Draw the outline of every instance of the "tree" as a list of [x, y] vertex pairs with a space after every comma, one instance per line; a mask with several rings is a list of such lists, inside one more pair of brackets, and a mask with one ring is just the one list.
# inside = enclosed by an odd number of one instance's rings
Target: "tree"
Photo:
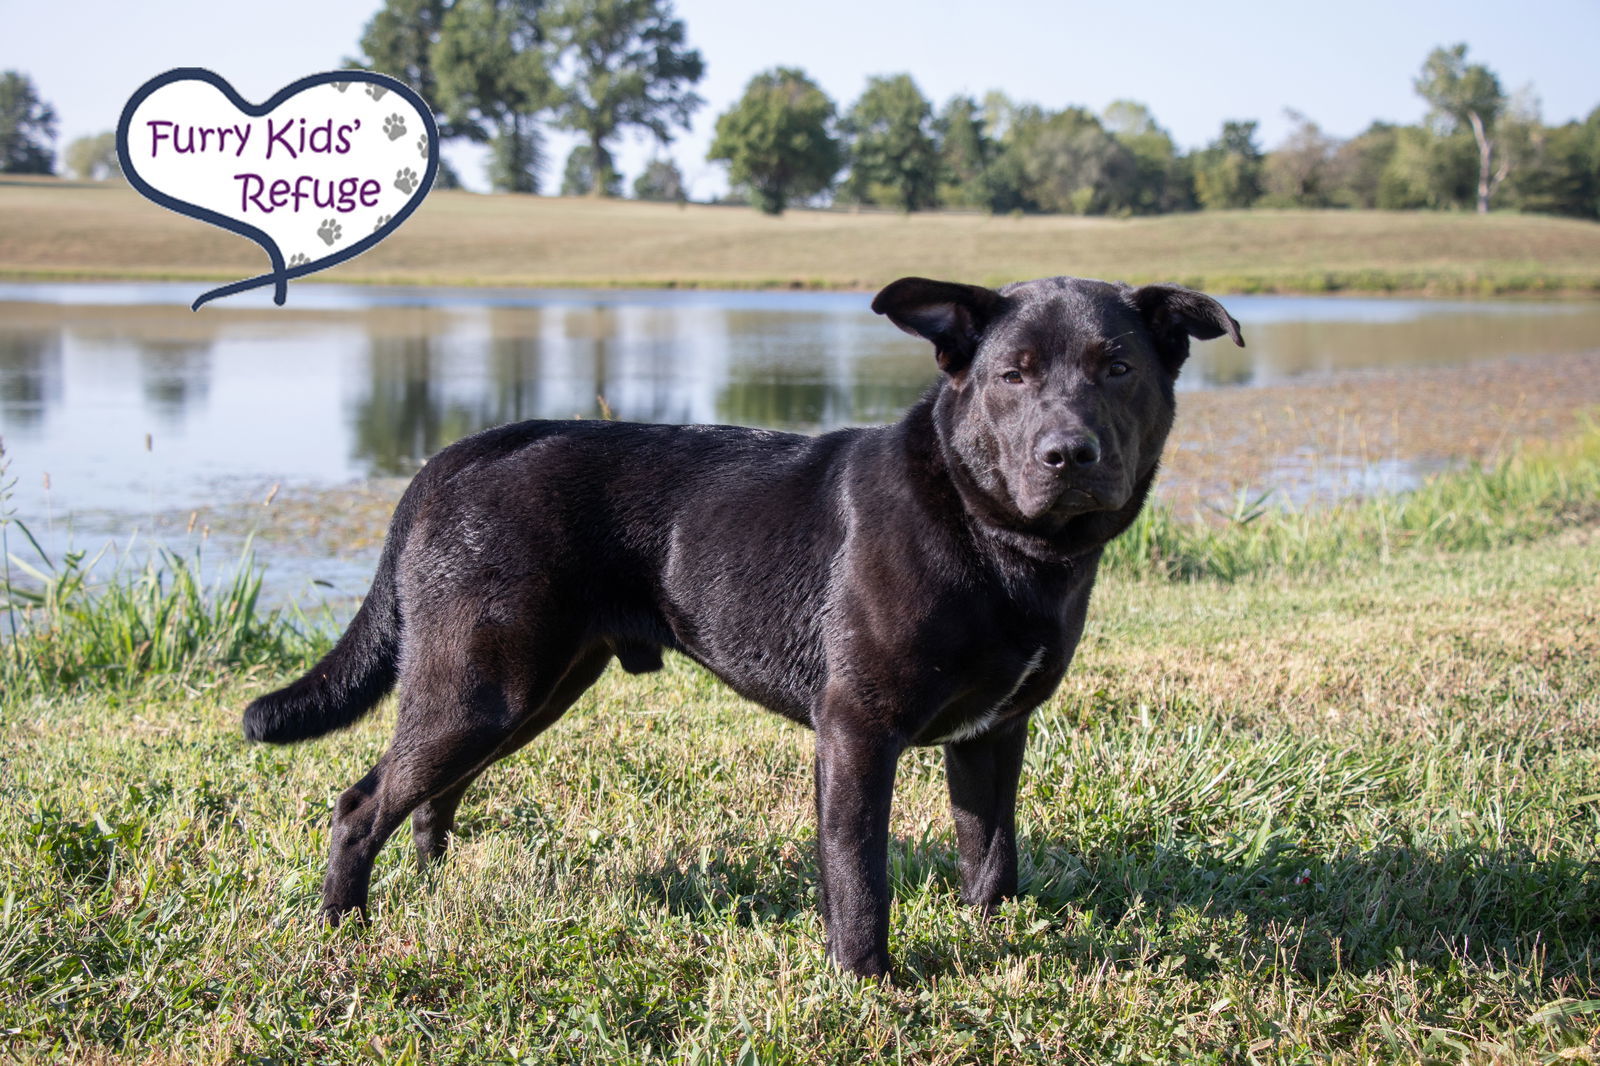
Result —
[[1328, 194], [1330, 202], [1338, 206], [1369, 209], [1377, 207], [1382, 174], [1394, 155], [1399, 134], [1398, 127], [1382, 122], [1374, 122], [1363, 132], [1339, 145], [1328, 167]]
[[1509, 173], [1510, 155], [1503, 152], [1499, 168], [1494, 165], [1496, 123], [1506, 103], [1506, 97], [1496, 76], [1482, 64], [1466, 64], [1467, 45], [1457, 44], [1450, 48], [1436, 48], [1429, 54], [1412, 86], [1431, 106], [1433, 119], [1447, 132], [1458, 125], [1470, 128], [1478, 149], [1477, 211], [1487, 214], [1491, 197]]
[[1460, 209], [1472, 202], [1476, 152], [1472, 138], [1462, 130], [1442, 137], [1425, 127], [1411, 126], [1398, 129], [1393, 151], [1380, 177], [1377, 206], [1386, 209]]
[[950, 99], [934, 121], [934, 129], [939, 148], [940, 171], [937, 198], [940, 203], [957, 207], [978, 207], [992, 209], [992, 198], [988, 180], [990, 163], [998, 148], [986, 134], [984, 116], [980, 105], [970, 97], [958, 96]]
[[895, 207], [908, 212], [936, 206], [939, 155], [932, 133], [932, 107], [908, 74], [870, 78], [866, 89], [845, 118], [842, 126], [849, 140], [848, 157], [850, 172], [843, 186], [844, 197], [855, 202]]
[[441, 106], [456, 134], [478, 141], [491, 140], [489, 175], [492, 187], [499, 191], [536, 192], [543, 163], [543, 141], [535, 117], [550, 106], [554, 92], [540, 19], [542, 0], [457, 0], [443, 15], [436, 44], [430, 53]]
[[1116, 197], [1132, 214], [1152, 214], [1193, 209], [1195, 204], [1193, 180], [1188, 167], [1168, 132], [1158, 125], [1145, 105], [1133, 101], [1119, 100], [1108, 106], [1102, 117], [1102, 126], [1132, 157], [1132, 173], [1128, 187], [1116, 192]]
[[1545, 127], [1534, 118], [1537, 108], [1525, 100], [1514, 102], [1510, 113], [1501, 121], [1501, 138], [1516, 159], [1501, 195], [1501, 203], [1519, 210], [1591, 219], [1600, 218], [1600, 107], [1593, 110], [1585, 121], [1574, 121], [1555, 127]]
[[739, 102], [719, 117], [707, 159], [728, 162], [730, 183], [748, 188], [757, 206], [767, 214], [780, 214], [789, 203], [819, 195], [829, 188], [843, 161], [840, 146], [833, 132], [835, 106], [825, 93], [799, 69], [777, 68], [753, 76]]
[[[621, 178], [613, 169], [602, 177], [596, 173], [592, 146], [588, 144], [577, 144], [569, 154], [564, 168], [560, 192], [561, 196], [579, 196], [593, 194], [615, 197], [621, 194]], [[597, 180], [603, 182], [597, 192]]]
[[1014, 121], [1013, 146], [1022, 171], [1024, 193], [1032, 206], [1041, 211], [1078, 214], [1126, 213], [1130, 209], [1125, 194], [1132, 184], [1134, 161], [1132, 155], [1104, 130], [1094, 115], [1082, 108], [1067, 108], [1054, 114], [1020, 111]]
[[491, 140], [487, 174], [491, 188], [497, 191], [538, 194], [541, 175], [545, 165], [545, 157], [543, 136], [531, 115], [515, 115], [508, 118]]
[[674, 127], [687, 129], [693, 113], [704, 101], [691, 90], [705, 73], [700, 52], [687, 46], [684, 21], [674, 17], [670, 0], [558, 0], [542, 14], [541, 23], [549, 41], [558, 83], [554, 103], [558, 125], [586, 136], [592, 161], [590, 193], [615, 196], [617, 178], [609, 145], [622, 130], [632, 127], [646, 129], [663, 145], [670, 143]]
[[682, 174], [674, 162], [667, 159], [657, 159], [651, 161], [633, 184], [633, 197], [642, 201], [682, 203], [687, 200]]
[[454, 136], [445, 129], [446, 114], [440, 105], [432, 55], [449, 4], [448, 0], [385, 0], [384, 5], [367, 23], [359, 43], [365, 58], [355, 65], [393, 76], [415, 90], [433, 108], [441, 122], [441, 136]]
[[75, 139], [63, 151], [63, 163], [68, 174], [81, 180], [121, 179], [123, 175], [120, 159], [117, 154], [115, 132], [108, 131], [97, 135], [88, 135]]
[[1003, 92], [992, 90], [985, 94], [981, 105], [983, 129], [991, 147], [984, 177], [988, 209], [994, 213], [1016, 213], [1037, 209], [1024, 192], [1025, 178], [1019, 152], [1019, 131], [1034, 122], [1043, 120], [1044, 112], [1035, 105], [1014, 103]]
[[56, 116], [51, 106], [40, 99], [31, 79], [19, 71], [7, 71], [0, 75], [0, 173], [53, 174], [53, 145], [56, 135]]
[[1197, 196], [1206, 209], [1224, 209], [1245, 208], [1254, 204], [1261, 194], [1262, 154], [1255, 143], [1256, 121], [1224, 121], [1219, 138], [1194, 156], [1194, 178]]
[[1338, 142], [1322, 132], [1315, 122], [1293, 109], [1287, 109], [1286, 114], [1293, 126], [1285, 141], [1266, 158], [1262, 171], [1263, 203], [1277, 207], [1321, 208], [1331, 205], [1332, 162], [1338, 149]]

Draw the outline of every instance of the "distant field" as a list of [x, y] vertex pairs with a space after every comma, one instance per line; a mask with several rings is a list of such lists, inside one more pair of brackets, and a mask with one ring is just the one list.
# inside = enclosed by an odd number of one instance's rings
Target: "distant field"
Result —
[[[1555, 292], [1600, 296], [1600, 224], [1540, 217], [1427, 213], [1262, 211], [1206, 213], [1128, 220], [1088, 218], [794, 211], [774, 220], [750, 209], [441, 192], [433, 194], [404, 228], [371, 253], [317, 276], [329, 282], [470, 285], [874, 288], [900, 275], [917, 274], [991, 282], [1063, 273], [1138, 281], [1177, 280], [1216, 291], [1370, 292], [1478, 295]], [[0, 279], [225, 279], [257, 274], [266, 266], [261, 251], [243, 239], [149, 204], [124, 186], [16, 179], [0, 182]]]

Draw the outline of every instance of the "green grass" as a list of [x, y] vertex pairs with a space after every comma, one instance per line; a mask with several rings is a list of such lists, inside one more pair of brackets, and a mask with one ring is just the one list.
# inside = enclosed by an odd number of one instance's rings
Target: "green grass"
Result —
[[1600, 595], [1600, 526], [1592, 509], [1597, 433], [1569, 447], [1442, 479], [1413, 497], [1345, 507], [1327, 521], [1275, 514], [1151, 534], [1109, 567], [1069, 681], [1035, 720], [1020, 804], [1026, 896], [985, 925], [961, 906], [938, 752], [914, 751], [903, 761], [894, 817], [892, 945], [906, 972], [894, 987], [843, 979], [824, 964], [815, 903], [809, 735], [749, 706], [683, 659], [637, 679], [613, 670], [553, 731], [489, 773], [464, 804], [456, 849], [441, 868], [418, 874], [400, 838], [378, 860], [373, 927], [327, 933], [313, 924], [331, 801], [381, 753], [393, 715], [388, 708], [348, 732], [292, 749], [245, 745], [236, 732], [241, 705], [275, 680], [217, 660], [202, 691], [121, 679], [6, 696], [0, 706], [0, 1049], [24, 1059], [93, 1061], [766, 1062], [1552, 1062], [1600, 1058]]
[[[1138, 282], [1176, 280], [1217, 292], [1396, 292], [1459, 296], [1600, 292], [1600, 224], [1544, 217], [1391, 212], [1287, 211], [1211, 212], [1125, 220], [1069, 217], [991, 217], [979, 214], [792, 211], [774, 219], [750, 209], [437, 191], [400, 232], [366, 255], [316, 276], [327, 282], [463, 285], [622, 286], [874, 289], [901, 275], [920, 275], [992, 283], [1065, 273]], [[259, 248], [230, 233], [166, 211], [122, 186], [11, 179], [0, 183], [0, 277], [35, 279], [121, 278], [214, 281], [254, 275], [267, 266]]]
[[55, 560], [44, 551], [25, 522], [16, 517], [11, 495], [15, 485], [4, 443], [0, 439], [0, 689], [10, 702], [90, 689], [114, 697], [125, 690], [186, 691], [267, 670], [281, 670], [286, 662], [306, 661], [328, 639], [298, 610], [263, 610], [260, 605], [263, 576], [255, 561], [249, 537], [234, 566], [206, 588], [200, 548], [189, 557], [159, 546], [140, 567], [129, 564], [135, 545], [132, 537], [120, 554], [107, 547], [91, 558], [84, 551], [69, 551]]
[[190, 688], [300, 659], [322, 638], [310, 630], [301, 612], [263, 611], [258, 607], [263, 577], [247, 547], [235, 566], [206, 589], [199, 552], [190, 558], [162, 549], [136, 569], [111, 562], [104, 577], [95, 574], [104, 560], [73, 551], [56, 563], [44, 558], [42, 566], [14, 558], [15, 578], [0, 586], [0, 605], [6, 631], [18, 634], [0, 650], [0, 683], [11, 698], [37, 697], [80, 688], [114, 691], [128, 686]]
[[[1511, 454], [1490, 467], [1475, 466], [1434, 479], [1416, 491], [1295, 510], [1273, 507], [1269, 496], [1240, 495], [1231, 508], [1214, 510], [1215, 523], [1184, 521], [1167, 508], [1147, 507], [1127, 534], [1109, 546], [1106, 568], [1134, 575], [1150, 572], [1173, 579], [1212, 578], [1231, 580], [1263, 571], [1342, 567], [1355, 561], [1386, 560], [1400, 550], [1481, 551], [1544, 536], [1570, 526], [1600, 521], [1600, 427], [1592, 428], [1562, 448]], [[1248, 536], [1236, 532], [1249, 526]]]

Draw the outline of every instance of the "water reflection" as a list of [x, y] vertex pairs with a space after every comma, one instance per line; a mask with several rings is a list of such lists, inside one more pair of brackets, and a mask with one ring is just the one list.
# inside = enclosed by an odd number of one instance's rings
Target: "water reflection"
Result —
[[[189, 312], [187, 286], [0, 285], [0, 430], [20, 472], [50, 471], [59, 509], [185, 507], [250, 493], [275, 481], [334, 483], [378, 475], [409, 475], [426, 455], [477, 429], [530, 417], [599, 417], [607, 407], [622, 419], [674, 422], [725, 422], [808, 431], [894, 419], [936, 376], [927, 348], [871, 313], [864, 294], [468, 291], [302, 286], [287, 309], [245, 301]], [[1444, 304], [1401, 301], [1238, 297], [1226, 302], [1245, 327], [1247, 349], [1216, 342], [1199, 345], [1179, 385], [1186, 388], [1270, 384], [1307, 375], [1463, 362], [1512, 354], [1587, 351], [1600, 345], [1600, 308], [1587, 304]], [[31, 475], [20, 479], [19, 504], [40, 505]], [[146, 433], [155, 434], [154, 454], [142, 448]]]
[[144, 398], [147, 409], [167, 428], [180, 424], [189, 408], [204, 404], [209, 391], [211, 378], [210, 343], [162, 338], [136, 342]]
[[350, 422], [353, 435], [353, 456], [366, 461], [369, 474], [400, 475], [413, 471], [418, 460], [472, 430], [475, 420], [471, 411], [455, 408], [440, 394], [445, 377], [440, 372], [440, 357], [432, 337], [421, 336], [402, 338], [381, 337], [369, 340], [367, 364], [371, 383], [361, 400], [352, 406]]
[[495, 308], [449, 315], [423, 310], [386, 317], [383, 330], [366, 336], [362, 360], [367, 386], [347, 397], [346, 411], [352, 431], [351, 457], [363, 474], [409, 475], [423, 458], [463, 435], [494, 425], [529, 418], [614, 417], [655, 422], [729, 422], [808, 431], [891, 419], [918, 396], [935, 374], [931, 358], [869, 314], [863, 326], [854, 314], [724, 310], [695, 303], [684, 307], [570, 302], [543, 307]]
[[62, 391], [62, 370], [61, 339], [58, 333], [41, 329], [24, 329], [13, 331], [0, 330], [0, 430], [9, 425], [19, 430], [33, 430], [40, 427], [49, 408], [60, 402]]

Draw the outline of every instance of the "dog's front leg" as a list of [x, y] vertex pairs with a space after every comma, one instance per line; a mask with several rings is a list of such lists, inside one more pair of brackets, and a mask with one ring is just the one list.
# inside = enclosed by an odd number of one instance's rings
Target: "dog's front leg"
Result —
[[819, 821], [818, 850], [822, 881], [821, 904], [829, 957], [842, 969], [863, 976], [885, 976], [891, 968], [888, 946], [890, 903], [887, 856], [891, 799], [897, 761], [903, 746], [897, 739], [863, 732], [852, 723], [823, 720], [817, 730], [816, 783]]
[[987, 916], [1000, 901], [1017, 895], [1018, 881], [1015, 830], [1015, 801], [1027, 737], [1027, 715], [996, 731], [976, 739], [944, 745], [949, 793], [957, 832], [964, 902], [981, 908]]

